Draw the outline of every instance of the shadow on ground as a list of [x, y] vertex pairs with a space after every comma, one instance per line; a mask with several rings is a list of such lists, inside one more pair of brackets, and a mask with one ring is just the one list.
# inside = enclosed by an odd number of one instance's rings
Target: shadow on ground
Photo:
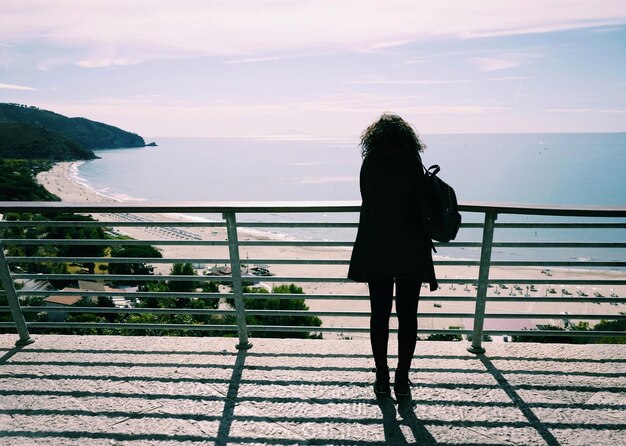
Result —
[[0, 442], [13, 445], [62, 444], [274, 444], [278, 445], [307, 444], [362, 445], [379, 444], [460, 445], [488, 444], [493, 445], [606, 445], [622, 443], [626, 429], [626, 347], [573, 346], [528, 344], [487, 346], [487, 355], [476, 356], [466, 352], [464, 343], [419, 342], [411, 379], [414, 383], [412, 400], [376, 399], [371, 388], [372, 372], [368, 341], [256, 340], [252, 350], [234, 350], [234, 339], [212, 338], [142, 338], [83, 336], [38, 336], [35, 345], [11, 348], [14, 339], [4, 334], [0, 338], [0, 396]]

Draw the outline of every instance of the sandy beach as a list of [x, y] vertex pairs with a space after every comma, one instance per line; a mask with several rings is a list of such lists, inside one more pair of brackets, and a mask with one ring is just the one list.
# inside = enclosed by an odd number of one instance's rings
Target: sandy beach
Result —
[[[581, 280], [625, 279], [622, 271], [551, 268], [549, 278], [541, 268], [521, 267], [491, 267], [490, 278], [520, 279], [519, 284], [507, 282], [506, 290], [494, 285], [489, 291], [489, 295], [510, 296], [510, 302], [487, 302], [487, 313], [505, 313], [528, 314], [528, 318], [518, 319], [486, 320], [485, 329], [503, 327], [528, 328], [535, 324], [546, 324], [563, 325], [563, 319], [533, 319], [532, 314], [545, 313], [570, 314], [617, 314], [626, 310], [626, 305], [607, 303], [532, 303], [524, 300], [524, 295], [537, 296], [548, 296], [549, 286], [536, 284], [533, 292], [524, 285], [522, 279]], [[437, 296], [476, 296], [476, 291], [472, 284], [478, 276], [478, 268], [465, 266], [436, 266], [438, 278], [458, 279], [457, 285], [442, 284], [439, 290], [430, 293], [427, 288], [422, 288], [422, 299], [419, 306], [419, 313], [447, 313], [447, 318], [419, 318], [420, 328], [446, 328], [451, 326], [471, 329], [472, 320], [454, 314], [474, 313], [474, 302], [436, 302]], [[72, 163], [63, 162], [55, 165], [51, 170], [38, 174], [37, 179], [40, 184], [66, 202], [76, 203], [87, 202], [109, 202], [114, 201], [75, 181], [71, 175]], [[350, 248], [312, 247], [241, 247], [240, 258], [247, 259], [349, 259]], [[179, 232], [155, 228], [135, 228], [119, 227], [115, 229], [137, 239], [184, 239], [185, 235], [206, 240], [226, 240], [225, 228], [184, 227]], [[270, 265], [271, 272], [277, 276], [296, 277], [346, 277], [348, 265]], [[159, 246], [165, 258], [228, 258], [228, 252], [226, 247]], [[357, 283], [346, 283], [308, 282], [299, 284], [306, 294], [354, 294], [367, 295], [367, 285]], [[317, 300], [307, 299], [311, 311], [369, 311], [368, 300]], [[592, 285], [578, 287], [570, 285], [565, 287], [573, 296], [580, 291], [592, 296], [597, 292], [605, 296], [613, 294], [623, 297], [626, 291], [623, 286], [600, 287]], [[181, 216], [158, 214], [137, 214], [133, 216], [101, 214], [92, 217], [107, 221], [136, 218], [144, 218], [153, 221], [182, 221]], [[340, 317], [322, 317], [324, 327], [368, 327], [368, 318]], [[240, 240], [252, 240], [270, 237], [260, 232], [247, 232], [243, 229], [239, 234]], [[167, 275], [170, 266], [166, 264], [155, 264], [155, 272]], [[552, 285], [556, 292], [553, 296], [561, 296], [561, 287]], [[368, 336], [360, 333], [345, 333], [348, 337]], [[324, 336], [331, 339], [340, 335], [329, 333]], [[272, 285], [271, 277], [267, 277], [266, 284]], [[519, 291], [514, 289], [514, 285], [520, 285]]]

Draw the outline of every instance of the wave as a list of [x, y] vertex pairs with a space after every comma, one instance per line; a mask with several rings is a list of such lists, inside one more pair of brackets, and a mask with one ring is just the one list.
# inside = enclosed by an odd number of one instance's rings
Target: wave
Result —
[[87, 162], [85, 161], [78, 161], [70, 163], [68, 167], [67, 172], [67, 176], [69, 180], [89, 190], [95, 194], [107, 199], [119, 202], [135, 201], [136, 202], [147, 201], [147, 199], [134, 197], [123, 193], [111, 193], [109, 187], [97, 188], [92, 185], [88, 180], [81, 176], [79, 168]]

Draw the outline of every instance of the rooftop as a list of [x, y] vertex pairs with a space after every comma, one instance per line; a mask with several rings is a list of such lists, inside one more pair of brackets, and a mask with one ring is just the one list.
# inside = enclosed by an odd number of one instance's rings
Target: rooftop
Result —
[[467, 352], [467, 342], [419, 342], [410, 378], [413, 382], [413, 402], [399, 402], [390, 399], [376, 400], [371, 387], [373, 363], [368, 339], [334, 340], [252, 339], [252, 349], [236, 351], [236, 338], [196, 337], [147, 337], [34, 335], [35, 344], [15, 348], [16, 335], [0, 335], [0, 443], [16, 445], [103, 444], [145, 445], [218, 444], [329, 444], [352, 445], [417, 443], [421, 445], [626, 445], [626, 345], [503, 344], [486, 342], [487, 354], [477, 356]]
[[56, 304], [66, 306], [70, 306], [75, 304], [79, 302], [83, 299], [82, 296], [72, 295], [56, 295], [54, 296], [50, 296], [42, 300], [48, 303]]

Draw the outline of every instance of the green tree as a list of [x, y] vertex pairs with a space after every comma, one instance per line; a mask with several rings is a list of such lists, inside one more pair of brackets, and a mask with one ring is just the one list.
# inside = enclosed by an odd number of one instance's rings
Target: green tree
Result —
[[569, 326], [569, 330], [565, 330], [565, 328], [549, 324], [541, 326], [541, 330], [556, 331], [560, 334], [549, 336], [551, 335], [516, 335], [512, 336], [512, 342], [525, 342], [548, 343], [587, 344], [585, 343], [594, 342], [592, 337], [575, 336], [567, 335], [568, 331], [589, 331], [589, 324], [586, 322], [579, 322], [578, 324]]
[[[626, 319], [622, 319], [618, 320], [608, 320], [610, 321], [603, 320], [594, 326], [592, 330], [599, 331], [617, 331], [626, 332]], [[597, 338], [597, 343], [610, 344], [626, 344], [626, 336], [606, 336], [608, 337]], [[622, 312], [621, 315], [626, 314]]]
[[[171, 286], [182, 282], [174, 281], [167, 282], [150, 282], [140, 286], [140, 291], [146, 291], [156, 293], [162, 293], [163, 297], [149, 297], [137, 302], [135, 306], [139, 308], [168, 308], [191, 309], [216, 309], [219, 304], [219, 298], [178, 298], [171, 295]], [[141, 320], [149, 320], [157, 324], [181, 324], [200, 325], [223, 324], [224, 320], [221, 316], [197, 314], [153, 314], [150, 318], [146, 317]], [[173, 331], [162, 331], [162, 335], [181, 336], [203, 336], [205, 332], [194, 330], [175, 330]], [[173, 266], [171, 275], [192, 275], [193, 267], [189, 264], [180, 263]], [[219, 290], [217, 284], [206, 281], [203, 285], [203, 292], [215, 292]], [[198, 285], [197, 281], [192, 289], [189, 281], [182, 281], [186, 286], [175, 290], [175, 292], [193, 292]], [[127, 317], [120, 320], [120, 322], [138, 321], [137, 317], [131, 318]], [[143, 333], [137, 329], [131, 332], [135, 335], [150, 334], [152, 330]]]
[[[306, 315], [298, 316], [266, 315], [249, 315], [247, 318], [247, 325], [254, 325], [295, 326], [307, 326], [318, 327], [322, 325], [322, 321], [318, 317]], [[246, 309], [255, 310], [282, 310], [301, 311], [305, 312], [309, 310], [304, 298], [290, 298], [286, 299], [274, 298], [245, 298], [244, 301]], [[257, 337], [294, 338], [321, 338], [321, 334], [307, 332], [275, 331], [269, 331], [265, 332], [255, 332]], [[304, 294], [302, 288], [294, 284], [286, 284], [273, 287], [272, 292], [275, 294]], [[260, 288], [256, 288], [244, 287], [244, 293], [253, 293], [268, 294], [267, 290]], [[229, 298], [228, 303], [234, 308], [234, 300]]]
[[[123, 247], [111, 250], [111, 257], [128, 258], [162, 258], [162, 253], [151, 245], [130, 245]], [[153, 275], [153, 267], [143, 263], [115, 263], [111, 262], [108, 266], [109, 273], [123, 275]], [[122, 284], [133, 285], [144, 283], [143, 281], [116, 281], [116, 283]]]
[[[210, 281], [204, 281], [201, 286], [203, 293], [219, 293], [219, 283]], [[220, 299], [219, 297], [211, 298], [198, 298], [197, 301], [202, 301], [205, 308], [217, 309], [219, 305]]]
[[[69, 239], [73, 240], [88, 239], [92, 239], [105, 240], [106, 236], [103, 228], [94, 226], [84, 227], [60, 227], [52, 226], [47, 228], [44, 238], [49, 239]], [[58, 245], [58, 255], [65, 257], [102, 257], [105, 251], [106, 245], [84, 245]], [[51, 221], [62, 221], [91, 222], [96, 221], [93, 217], [75, 214], [63, 213], [53, 217]], [[87, 262], [82, 265], [87, 268], [90, 274], [95, 274], [95, 264], [91, 262]]]
[[34, 176], [41, 171], [49, 170], [52, 166], [51, 161], [37, 160], [11, 159], [2, 159], [0, 156], [0, 201], [60, 201], [60, 198], [49, 192], [42, 186], [36, 182]]
[[[173, 292], [191, 292], [199, 287], [199, 282], [194, 280], [195, 281], [187, 281], [169, 280], [168, 283], [169, 290]], [[177, 275], [192, 276], [197, 274], [191, 263], [174, 263], [170, 271], [170, 275]]]

